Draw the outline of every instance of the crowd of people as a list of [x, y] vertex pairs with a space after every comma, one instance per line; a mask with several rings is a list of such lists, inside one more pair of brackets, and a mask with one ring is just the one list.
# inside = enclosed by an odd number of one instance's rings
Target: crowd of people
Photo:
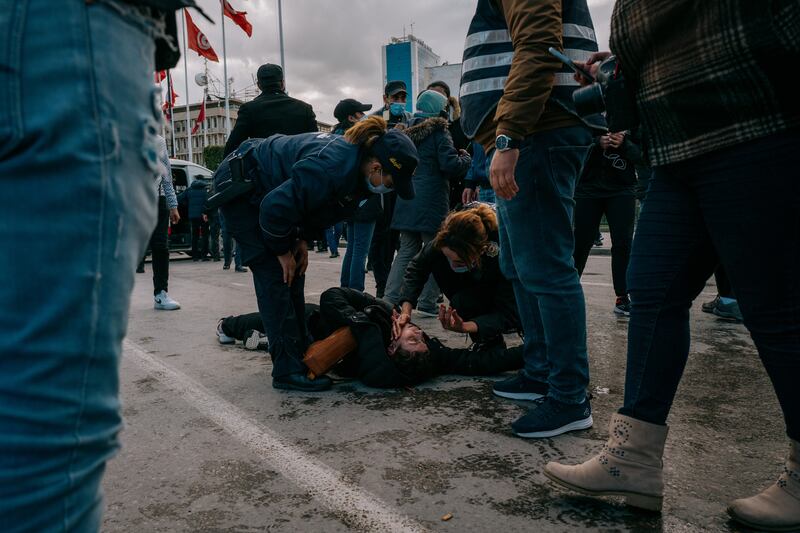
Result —
[[[784, 531], [800, 528], [800, 299], [796, 275], [800, 196], [792, 151], [800, 141], [800, 111], [784, 71], [800, 51], [800, 31], [798, 2], [778, 0], [767, 10], [745, 1], [649, 3], [619, 0], [612, 15], [610, 52], [599, 52], [586, 0], [479, 0], [466, 36], [459, 96], [443, 82], [431, 82], [408, 110], [408, 88], [403, 81], [387, 80], [380, 110], [348, 97], [336, 106], [334, 133], [319, 133], [311, 106], [286, 94], [282, 68], [266, 63], [256, 72], [261, 95], [241, 107], [209, 196], [202, 183], [176, 196], [153, 97], [152, 70], [173, 67], [177, 61], [175, 8], [196, 7], [191, 0], [65, 2], [56, 18], [45, 0], [30, 0], [0, 19], [6, 38], [0, 46], [0, 76], [14, 105], [2, 106], [0, 229], [24, 218], [30, 222], [0, 234], [8, 249], [23, 238], [28, 252], [1, 268], [17, 284], [0, 301], [0, 528], [7, 531], [100, 530], [100, 485], [106, 460], [115, 453], [120, 426], [118, 365], [135, 271], [150, 241], [155, 309], [180, 309], [168, 292], [167, 225], [179, 221], [178, 204], [185, 202], [192, 225], [194, 260], [219, 259], [218, 232], [229, 239], [223, 251], [228, 269], [235, 241], [237, 271], [251, 271], [259, 312], [218, 320], [217, 339], [270, 352], [273, 388], [314, 392], [332, 388], [329, 372], [352, 376], [373, 387], [412, 386], [440, 374], [486, 375], [517, 370], [492, 386], [496, 396], [533, 402], [510, 428], [520, 438], [547, 438], [592, 427], [585, 303], [580, 278], [604, 216], [612, 239], [613, 312], [629, 318], [624, 404], [612, 415], [606, 445], [580, 466], [548, 462], [543, 473], [561, 487], [593, 496], [621, 496], [631, 506], [659, 511], [664, 498], [663, 458], [668, 416], [690, 351], [689, 309], [714, 272], [720, 295], [702, 309], [745, 323], [782, 407], [790, 451], [779, 481], [754, 496], [733, 501], [727, 510], [734, 520], [757, 529]], [[340, 232], [348, 236], [339, 285], [323, 292], [319, 305], [305, 303], [304, 284], [311, 242], [336, 257]], [[443, 329], [470, 336], [470, 348], [451, 349], [411, 321], [414, 314], [435, 317]], [[579, 113], [572, 96], [582, 84], [604, 92], [605, 113]], [[37, 212], [59, 213], [59, 233], [29, 214], [31, 206], [20, 198], [35, 202]], [[547, 51], [549, 46], [567, 51], [575, 64], [562, 64]], [[376, 295], [364, 293], [367, 262], [375, 278]], [[632, 123], [616, 129], [626, 105], [634, 109]], [[40, 268], [55, 253], [60, 260], [58, 271]], [[519, 334], [522, 345], [507, 347], [507, 334]], [[39, 93], [60, 80], [60, 95]], [[87, 35], [58, 31], [64, 27], [83, 28]]]

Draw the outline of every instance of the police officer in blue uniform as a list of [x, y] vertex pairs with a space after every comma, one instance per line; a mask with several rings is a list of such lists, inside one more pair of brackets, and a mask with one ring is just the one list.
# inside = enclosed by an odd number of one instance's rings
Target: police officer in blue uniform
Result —
[[308, 342], [304, 318], [304, 276], [308, 264], [307, 241], [320, 238], [324, 229], [352, 215], [360, 203], [371, 195], [394, 191], [402, 198], [414, 198], [412, 177], [418, 161], [416, 149], [408, 137], [400, 131], [387, 129], [387, 123], [381, 117], [370, 117], [351, 128], [344, 137], [323, 133], [309, 133], [291, 136], [275, 135], [265, 139], [251, 139], [243, 143], [222, 162], [214, 177], [216, 195], [209, 201], [220, 205], [229, 230], [241, 248], [242, 260], [252, 271], [259, 310], [268, 339], [273, 365], [273, 388], [321, 392], [331, 387], [331, 380], [325, 376], [309, 379], [302, 358]]

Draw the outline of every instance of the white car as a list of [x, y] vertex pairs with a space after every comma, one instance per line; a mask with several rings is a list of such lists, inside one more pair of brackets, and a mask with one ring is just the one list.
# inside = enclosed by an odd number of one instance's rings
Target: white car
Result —
[[[212, 185], [213, 172], [205, 167], [188, 161], [176, 159], [170, 159], [171, 173], [176, 194], [179, 194], [188, 188], [194, 181], [199, 179], [205, 183], [209, 193]], [[179, 207], [179, 212], [182, 220], [176, 225], [170, 227], [170, 250], [186, 250], [191, 249], [191, 232], [186, 207]]]

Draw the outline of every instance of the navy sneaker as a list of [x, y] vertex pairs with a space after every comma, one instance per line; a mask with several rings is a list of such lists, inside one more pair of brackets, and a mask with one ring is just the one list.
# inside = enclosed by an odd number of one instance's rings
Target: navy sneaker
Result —
[[557, 401], [550, 397], [546, 397], [543, 401], [531, 409], [524, 415], [512, 423], [512, 430], [516, 436], [527, 438], [548, 438], [571, 431], [589, 429], [593, 424], [590, 402], [587, 397], [581, 404], [568, 404]]
[[546, 396], [548, 389], [548, 385], [542, 382], [530, 379], [524, 375], [523, 371], [519, 371], [515, 376], [495, 383], [493, 387], [493, 393], [498, 396], [511, 399], [522, 400], [536, 400]]

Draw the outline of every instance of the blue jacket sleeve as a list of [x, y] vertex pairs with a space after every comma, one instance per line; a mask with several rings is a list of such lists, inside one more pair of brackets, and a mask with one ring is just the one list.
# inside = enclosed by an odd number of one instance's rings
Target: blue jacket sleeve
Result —
[[307, 215], [324, 207], [336, 192], [335, 181], [329, 177], [329, 173], [315, 159], [307, 158], [296, 163], [292, 168], [290, 178], [266, 195], [260, 205], [259, 223], [267, 244], [276, 255], [282, 255], [291, 250], [299, 234], [299, 229]]
[[440, 170], [448, 179], [457, 179], [463, 177], [467, 172], [471, 164], [471, 158], [467, 155], [461, 155], [454, 146], [452, 138], [449, 132], [443, 131], [437, 141], [437, 157]]

